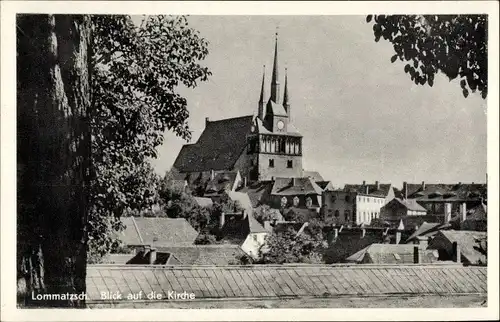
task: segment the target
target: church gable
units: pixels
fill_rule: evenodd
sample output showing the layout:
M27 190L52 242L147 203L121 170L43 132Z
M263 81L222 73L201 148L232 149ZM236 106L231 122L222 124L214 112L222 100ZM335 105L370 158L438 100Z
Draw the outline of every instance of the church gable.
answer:
M247 143L247 135L251 133L253 122L253 115L215 121L207 121L205 129L196 144L184 145L174 163L174 167L180 172L198 172L214 170L231 170L238 159L245 150Z

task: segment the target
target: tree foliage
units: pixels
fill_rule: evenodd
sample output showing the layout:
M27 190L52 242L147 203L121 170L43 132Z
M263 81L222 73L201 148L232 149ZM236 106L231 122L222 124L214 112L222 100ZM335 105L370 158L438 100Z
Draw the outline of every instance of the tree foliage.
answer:
M468 97L470 91L474 92L478 91L485 100L488 90L487 61L487 24L488 20L486 15L370 15L366 17L368 23L373 22L373 29L376 43L382 38L392 43L396 54L390 58L393 63L398 59L402 61L407 61L404 70L417 85L427 84L432 87L434 83L435 76L440 70L451 80L459 78L463 96Z
M194 89L199 81L205 81L210 74L207 68L198 63L208 55L207 41L188 25L187 17L155 16L145 17L140 26L135 25L130 16L120 15L92 15L92 53L90 63L91 68L92 112L91 118L93 175L91 200L92 208L89 225L91 251L102 255L108 251L113 243L110 232L122 228L119 218L124 212L145 209L158 202L159 179L148 162L157 156L157 147L162 144L164 131L171 131L185 139L189 139L187 100L176 92L179 85Z
M261 248L258 262L265 264L303 263L321 263L322 259L321 250L323 246L323 240L316 235L312 235L307 232L303 232L297 236L297 232L291 227L279 232L274 232L266 237L266 244Z

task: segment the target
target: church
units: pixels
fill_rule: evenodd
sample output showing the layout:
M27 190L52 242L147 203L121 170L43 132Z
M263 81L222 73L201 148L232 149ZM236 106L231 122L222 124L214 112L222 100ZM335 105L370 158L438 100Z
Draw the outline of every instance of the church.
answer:
M273 182L279 179L305 178L310 177L313 185L324 181L317 173L304 171L302 164L302 136L294 127L291 121L292 112L288 86L287 74L285 68L284 84L283 89L280 81L278 51L278 38L276 33L273 65L270 90L270 96L266 94L266 84L265 69L262 78L262 84L256 114L227 119L213 121L207 118L205 128L197 142L193 144L184 145L178 155L171 170L172 174L178 179L186 180L189 186L210 190L206 193L217 193L219 189L231 190L235 187L244 186L258 182ZM299 179L292 182L301 182Z

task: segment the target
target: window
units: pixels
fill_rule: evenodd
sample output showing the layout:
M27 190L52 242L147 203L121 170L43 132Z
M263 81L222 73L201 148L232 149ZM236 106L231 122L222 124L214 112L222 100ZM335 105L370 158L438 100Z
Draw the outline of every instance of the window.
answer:
M345 201L348 202L350 201L350 199L349 195L346 195L345 197Z
M270 168L274 168L274 159L269 159L269 166Z
M339 215L339 210L335 210L334 216L337 218L341 215Z
M349 222L350 218L350 212L349 210L345 210L344 214L345 218L345 221L348 222Z
M292 160L288 160L287 163L287 168L293 168L293 164Z

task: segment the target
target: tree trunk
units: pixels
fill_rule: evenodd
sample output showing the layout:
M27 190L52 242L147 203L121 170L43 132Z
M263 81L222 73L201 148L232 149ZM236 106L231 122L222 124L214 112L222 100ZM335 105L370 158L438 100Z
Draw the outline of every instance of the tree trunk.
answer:
M80 294L85 291L87 235L85 229L87 223L90 152L89 107L90 101L88 51L90 32L90 17L81 15L18 15L17 20L17 127L18 199L17 249L18 253L18 305L52 306L59 307L84 307L85 300L67 298L66 294ZM42 300L32 299L38 294L60 294L60 299Z

